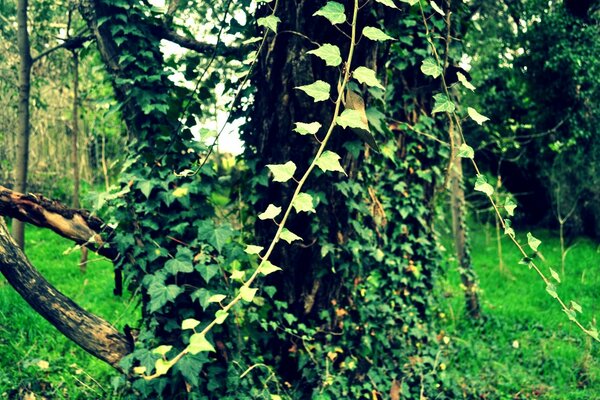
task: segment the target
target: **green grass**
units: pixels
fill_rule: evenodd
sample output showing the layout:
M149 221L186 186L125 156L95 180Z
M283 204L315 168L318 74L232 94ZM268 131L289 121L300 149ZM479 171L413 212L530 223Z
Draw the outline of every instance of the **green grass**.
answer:
M518 264L520 256L515 246L506 238L502 239L504 271L500 271L494 228L478 227L471 232L471 241L473 265L479 277L484 318L481 322L474 323L464 316L463 297L456 268L451 268L442 289L447 299L444 305L446 320L445 328L452 339L451 370L467 393L477 393L484 399L600 399L600 369L598 343L594 343L569 321L558 303L549 296L540 277L526 266ZM567 303L572 299L583 307L582 321L586 327L600 311L598 296L600 292L600 246L589 239L580 238L567 255L565 272L557 292ZM534 231L535 236L543 241L539 249L546 261L537 260L538 266L549 276L549 267L560 273L560 245L557 237L546 231ZM519 233L522 242L526 242L525 234Z
M46 398L61 399L106 399L111 397L112 390L109 379L116 374L112 368L87 353L61 334L26 303L2 277L0 278L0 398L23 398L29 391ZM73 246L72 242L65 240L48 230L28 226L26 233L26 253L35 267L56 287L84 308L103 317L120 329L127 323L135 320L135 311L127 296L120 298L113 296L113 278L112 265L90 251L86 274L81 274L78 264L81 252L75 251L66 256L62 253ZM39 360L48 361L48 369L39 368Z

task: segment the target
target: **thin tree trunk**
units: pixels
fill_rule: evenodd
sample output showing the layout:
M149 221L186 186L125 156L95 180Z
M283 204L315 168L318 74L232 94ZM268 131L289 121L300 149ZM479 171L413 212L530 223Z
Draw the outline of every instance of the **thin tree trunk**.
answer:
M79 125L78 121L79 115L79 110L78 103L79 99L78 94L79 80L78 65L79 67L78 54L74 50L72 60L73 58L73 108L71 138L71 157L73 172L73 195L72 204L73 208L80 208L79 191L80 184L78 140L79 140Z
M471 318L476 319L480 318L481 313L477 290L476 276L472 266L467 241L467 234L465 216L465 199L463 187L463 182L462 159L459 157L455 157L450 169L451 197L452 222L455 250L462 282L465 288L466 309ZM454 128L452 122L450 122L450 134L454 136L455 146L459 147L461 143L461 136Z
M18 30L17 35L20 61L19 76L18 124L17 133L15 174L15 190L22 193L26 193L27 189L28 157L29 153L30 109L29 103L30 95L30 85L32 61L28 31L27 14L28 4L28 0L18 0L17 5L17 14ZM12 233L17 244L23 249L24 247L24 225L22 222L15 220L12 226Z

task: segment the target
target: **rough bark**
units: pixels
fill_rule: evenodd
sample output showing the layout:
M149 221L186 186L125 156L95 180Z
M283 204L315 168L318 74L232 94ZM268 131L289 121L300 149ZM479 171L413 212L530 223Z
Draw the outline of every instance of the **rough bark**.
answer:
M120 360L132 351L132 344L125 335L119 332L106 321L86 311L60 292L49 283L43 277L31 264L8 233L6 226L0 217L0 271L20 295L41 315L66 336L94 356L106 362L118 370Z
M28 0L19 0L17 4L17 15L18 29L17 36L20 61L19 76L18 124L17 133L17 141L15 173L15 190L25 193L27 189L27 180L29 148L30 122L30 85L32 61L27 22L27 18ZM15 221L12 226L12 232L17 244L24 249L24 224L19 221Z
M118 252L101 238L100 233L105 233L107 238L112 235L112 228L108 227L102 220L92 215L89 211L69 208L56 201L50 200L40 195L17 193L0 185L0 216L10 217L20 221L30 223L39 227L48 228L62 236L79 244L87 246L113 261L117 259Z

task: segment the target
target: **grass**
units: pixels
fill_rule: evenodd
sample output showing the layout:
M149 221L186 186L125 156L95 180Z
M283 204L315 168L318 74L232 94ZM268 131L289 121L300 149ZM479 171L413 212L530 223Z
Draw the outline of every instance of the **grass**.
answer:
M466 398L497 399L600 399L600 368L598 346L583 335L566 317L556 302L546 293L543 283L532 270L518 264L520 257L508 241L503 241L505 271L499 269L494 229L478 226L471 231L472 257L480 282L484 319L475 323L464 316L463 296L458 274L453 267L441 285L443 296L444 328L451 338L448 371L462 387ZM112 397L111 378L115 374L110 367L88 354L64 337L28 306L4 279L0 277L0 398L23 398L29 393L54 399L107 399ZM127 297L117 298L112 295L113 282L112 265L92 253L86 274L81 274L78 266L79 252L62 255L72 244L47 230L28 227L26 251L32 262L50 282L85 308L100 315L121 329L126 322L135 320L135 312ZM589 239L577 239L577 245L568 253L566 271L557 290L564 299L577 301L583 308L582 320L587 324L600 310L598 302L600 246ZM560 272L560 247L557 237L548 232L536 231L535 235L544 241L540 248L546 261L539 263L547 273L549 266ZM48 361L49 367L45 370L41 361Z
M480 293L484 316L481 321L475 323L464 316L463 295L460 286L460 279L454 267L444 282L446 324L445 328L452 339L451 370L462 386L466 397L492 399L600 399L600 369L598 343L594 343L569 321L557 302L549 296L542 281L535 272L518 263L521 257L513 244L506 238L502 239L504 270L500 270L494 229L480 226L471 231L472 261L480 282ZM600 285L600 245L582 237L567 255L565 272L557 292L566 301L574 300L583 307L582 322L587 326L600 311L598 296ZM560 246L557 236L547 231L534 231L534 235L543 241L540 250L545 260L537 263L549 277L549 267L560 273ZM520 233L522 242L526 242L525 234Z
M61 334L26 303L1 276L0 279L0 398L26 398L31 393L51 399L106 399L111 397L112 390L110 381L115 372L112 368L87 353ZM90 252L86 273L82 274L78 267L80 251L74 251L66 256L62 253L74 245L50 231L28 226L26 232L26 253L33 264L52 284L84 308L103 317L120 329L127 323L135 320L135 311L127 296L120 298L113 296L113 265ZM43 363L48 362L47 369Z

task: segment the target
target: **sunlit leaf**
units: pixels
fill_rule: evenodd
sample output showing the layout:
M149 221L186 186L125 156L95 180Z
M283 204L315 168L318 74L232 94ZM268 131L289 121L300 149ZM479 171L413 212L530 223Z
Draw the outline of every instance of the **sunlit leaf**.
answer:
M267 166L273 175L273 180L276 182L286 182L292 178L293 178L295 172L297 167L293 161L289 161L284 164L271 164L267 165Z
M477 175L476 181L474 189L477 191L479 191L484 193L488 196L492 196L494 192L494 190L493 186L488 183L487 184L487 179L482 175Z
M473 159L474 157L474 149L465 143L462 143L460 147L459 148L458 155L459 157Z
M431 57L428 57L423 60L420 69L425 75L434 77L435 78L439 77L442 74L443 70L438 64L435 59Z
M258 24L256 25L265 27L273 31L273 32L277 32L277 26L280 21L281 23L281 21L277 16L273 15L268 15L270 16L259 18L256 20Z
M192 318L187 318L189 319L185 319L182 323L182 330L194 329L200 322Z
M173 346L169 345L162 345L152 350L152 353L157 354L163 356L171 350Z
M506 198L505 202L503 207L507 212L509 216L513 216L514 214L514 210L516 209L517 205L511 198Z
M529 231L527 234L528 245L535 253L542 242L538 239L533 236Z
M381 41L394 40L394 38L390 36L378 28L369 26L367 26L363 28L363 35L367 38L374 41Z
M476 89L467 79L463 73L457 72L457 77L460 83L466 88L472 91L473 91Z
M577 312L582 313L582 309L581 305L580 305L574 301L572 301L570 302L571 306L571 310L572 309Z
M290 244L294 241L298 240L302 241L303 239L286 228L283 228L281 234L280 233L280 238Z
M384 86L380 83L376 76L375 71L366 67L362 66L355 69L352 75L356 80L371 87L377 87L385 90Z
M226 311L222 310L218 310L215 314L215 323L220 325L221 324L225 321L229 314Z
M341 157L336 153L328 150L324 151L316 162L316 164L321 170L325 171L338 171L346 174L343 168L340 163Z
M320 9L313 14L315 16L322 16L326 18L333 24L337 24L344 23L346 20L344 5L340 3L332 1L329 1Z
M445 13L441 8L435 1L431 0L430 0L430 4L433 9L438 13L443 16L445 16Z
M248 254L259 254L264 248L265 247L253 245L248 245L244 251Z
M396 8L398 7L394 4L393 0L374 0L382 4L392 8Z
M315 212L313 198L310 194L306 193L299 193L293 201L292 205L297 212Z
M166 374L168 372L172 365L172 363L168 361L161 358L155 361L155 374L159 376L162 375Z
M446 112L451 113L455 111L455 105L445 94L439 93L433 96L435 101L432 113L433 114L440 112Z
M209 303L219 303L223 301L226 297L225 295L221 294L216 294L210 296L207 301Z
M328 83L321 80L318 80L312 84L296 87L296 89L301 90L314 99L314 102L318 102L328 100L330 97L330 91L331 87Z
M233 272L232 270L231 276L230 276L232 280L242 281L244 279L245 273L244 271L240 270L234 270Z
M558 295L556 290L556 286L550 283L546 285L546 290L550 295L550 296L554 298L558 298Z
M360 111L351 109L345 109L336 119L336 123L344 128L350 127L351 128L363 129L369 131L368 125L364 121L363 115Z
M554 270L551 268L549 268L550 272L551 275L553 279L554 279L559 283L561 283L560 277L558 273Z
M269 261L268 260L263 262L262 266L260 268L260 273L264 275L265 276L270 274L274 272L282 270L281 268L276 266Z
M266 210L262 213L258 214L258 218L262 220L270 219L274 219L276 217L281 213L282 209L281 207L276 206L272 204L269 204Z
M480 114L474 109L468 106L467 110L469 117L474 120L477 124L481 125L485 122L489 120L489 118L484 116Z
M325 43L318 48L307 52L308 54L312 54L324 60L326 65L335 67L341 64L342 60L340 50L338 46L327 43Z
M302 135L315 134L320 129L322 125L318 122L304 123L300 122L296 122L295 125L294 131Z
M216 352L214 347L206 338L204 334L197 333L190 336L190 342L187 348L190 354L194 355L200 352Z
M240 288L240 294L242 299L247 302L251 302L254 298L258 289L256 288L251 288L245 285Z

